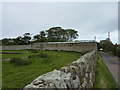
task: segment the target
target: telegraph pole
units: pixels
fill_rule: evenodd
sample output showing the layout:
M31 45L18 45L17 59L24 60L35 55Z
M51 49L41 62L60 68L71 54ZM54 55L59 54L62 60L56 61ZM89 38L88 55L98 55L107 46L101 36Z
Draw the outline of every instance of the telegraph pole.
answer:
M110 32L108 32L108 38L110 41Z
M95 42L96 40L96 35L94 38Z

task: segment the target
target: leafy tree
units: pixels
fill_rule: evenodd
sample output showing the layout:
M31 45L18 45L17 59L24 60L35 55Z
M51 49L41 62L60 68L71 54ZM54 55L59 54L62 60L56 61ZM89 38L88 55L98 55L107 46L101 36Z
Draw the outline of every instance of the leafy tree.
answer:
M16 45L18 43L15 42L15 38L5 38L3 39L2 40L2 45Z
M18 37L14 39L14 45L20 45L24 44L22 40L22 38L23 37L19 36Z
M76 31L73 29L63 29L60 27L54 27L52 28L48 29L50 30L46 30L47 33L47 37L48 41L54 42L58 41L57 42L61 41L59 42L64 41L72 41L72 40L77 38L78 36L77 31Z
M32 34L28 33L24 33L23 36L22 40L22 44L29 44L31 39L31 36L30 35Z
M40 31L40 40L41 42L45 42L46 38L46 36L45 38L46 34L45 31Z
M116 54L116 49L113 43L107 38L108 39L100 41L99 48L102 48L104 50L102 51L113 52L113 54Z
M78 36L77 32L78 34L78 32L73 29L67 29L67 39L68 41L72 41L72 40L77 38Z
M54 27L52 28L48 29L50 30L46 30L47 34L47 37L48 41L54 42L55 41L60 41L60 35L61 37L60 32L60 30L63 28L59 27Z
M40 37L40 35L38 34L33 37L33 38L35 41L39 41Z
M39 31L41 32L33 37L36 43L37 42L45 42L46 40L46 36L45 38L46 34L45 31Z
M60 42L71 41L77 38L78 36L77 32L78 34L78 32L73 29L64 29L60 27L53 27L47 30L40 31L40 33L34 36L33 37L33 41L31 41L31 34L29 33L24 33L23 36L21 36L14 38L6 38L2 39L2 44L5 45L23 45L32 43L37 42Z

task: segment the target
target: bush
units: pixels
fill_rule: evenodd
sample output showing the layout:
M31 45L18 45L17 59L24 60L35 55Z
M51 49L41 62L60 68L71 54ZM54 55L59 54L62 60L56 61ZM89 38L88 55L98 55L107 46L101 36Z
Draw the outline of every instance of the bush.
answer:
M44 58L48 58L48 55L44 53L40 53L36 55L32 55L28 56L28 58L37 57Z
M29 58L33 57L31 56L31 55L27 57Z
M43 53L40 53L38 56L38 57L43 58L48 58L48 55Z
M31 50L32 53L38 53L38 50Z
M30 60L18 60L18 62L16 62L16 64L22 66L23 65L27 65L33 62L29 61Z
M10 59L10 63L15 63L20 60L22 59L20 58L16 58L14 57Z
M118 46L116 52L118 57L120 57L120 46Z
M31 63L32 63L32 62L28 60L24 60L20 58L12 58L10 59L10 63L11 63L22 66L23 65L27 65Z

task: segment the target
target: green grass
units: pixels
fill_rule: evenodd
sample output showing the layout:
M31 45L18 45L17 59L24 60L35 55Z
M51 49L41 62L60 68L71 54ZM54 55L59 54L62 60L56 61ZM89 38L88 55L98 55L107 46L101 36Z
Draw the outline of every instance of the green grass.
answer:
M107 52L109 55L113 57L117 57L118 59L116 60L120 61L120 57L116 56L111 52Z
M26 57L30 55L34 55L36 53L33 53L29 50L19 50L11 51L13 50L9 51L1 51L4 52L21 52L23 54L2 54L2 59L8 59L14 57Z
M117 85L111 74L108 69L104 62L99 54L98 53L96 57L97 59L96 71L96 75L94 88L117 88Z
M21 52L25 52L26 51L29 54L26 54L26 56L31 55L36 55L40 53L43 53L48 55L48 58L41 58L37 56L35 56L25 59L27 60L31 60L32 62L31 64L23 66L19 66L14 64L10 64L9 61L3 61L2 64L2 70L3 88L21 88L32 82L34 79L43 74L55 69L59 69L63 66L67 65L67 64L72 62L73 61L78 59L83 54L79 53L72 52L58 51L39 51L39 53L32 53L29 51L25 50L25 51L21 51ZM5 55L3 53L3 57L6 58L6 57L9 58L11 57L9 54ZM14 55L12 57L14 56L17 57L21 57L18 55L19 56ZM23 54L22 56L24 56Z
M110 56L114 56L113 52L107 52Z
M120 61L120 59L117 60Z

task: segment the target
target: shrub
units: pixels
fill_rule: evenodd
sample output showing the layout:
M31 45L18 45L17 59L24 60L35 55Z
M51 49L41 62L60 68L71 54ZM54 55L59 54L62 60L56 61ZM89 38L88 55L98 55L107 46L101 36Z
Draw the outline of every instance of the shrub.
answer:
M16 62L16 64L22 66L23 65L27 65L31 63L33 63L29 60L18 60L18 62Z
M48 55L44 53L40 53L38 56L41 58L48 58Z
M31 50L32 53L38 53L38 50Z
M14 57L10 59L10 63L15 63L20 60L22 59L20 58L16 58Z
M120 46L118 46L116 52L117 56L120 57Z
M27 57L29 58L33 57L31 56L31 55Z
M23 65L27 65L31 63L32 63L32 62L28 60L24 60L20 58L12 58L10 59L10 63L11 63L22 66Z

